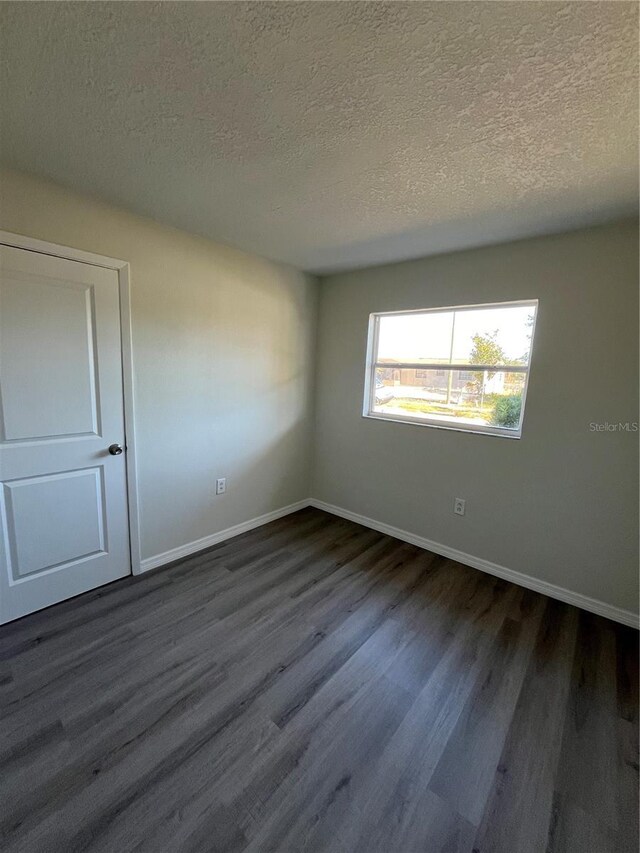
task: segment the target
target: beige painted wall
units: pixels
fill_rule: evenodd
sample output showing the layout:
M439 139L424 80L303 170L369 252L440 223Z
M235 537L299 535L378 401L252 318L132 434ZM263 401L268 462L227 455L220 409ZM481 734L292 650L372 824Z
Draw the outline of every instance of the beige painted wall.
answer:
M310 450L310 400L317 282L295 270L164 226L74 194L39 179L12 171L0 174L0 229L129 261L131 265L133 342L142 557L150 557L304 498L308 497ZM227 476L227 495L214 497L214 479Z
M638 432L591 432L590 423L638 422L638 222L632 222L330 276L321 282L317 386L314 497L629 611L638 610ZM361 418L369 312L524 299L540 300L522 440L513 440ZM452 513L453 496L467 498L467 514L460 518Z

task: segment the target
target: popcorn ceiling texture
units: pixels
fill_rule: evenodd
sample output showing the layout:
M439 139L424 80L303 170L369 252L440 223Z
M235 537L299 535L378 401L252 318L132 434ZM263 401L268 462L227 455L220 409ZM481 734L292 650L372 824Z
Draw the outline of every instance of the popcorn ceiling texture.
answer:
M6 165L40 174L163 222L315 271L388 261L575 226L631 213L637 206L638 130L638 5L624 2L212 3L8 3L0 4L2 78L1 153Z

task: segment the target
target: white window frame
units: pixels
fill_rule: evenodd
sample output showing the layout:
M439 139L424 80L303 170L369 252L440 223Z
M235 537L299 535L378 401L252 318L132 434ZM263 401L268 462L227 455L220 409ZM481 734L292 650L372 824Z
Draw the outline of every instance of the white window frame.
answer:
M534 299L431 308L378 312L369 315L363 409L363 417L378 420L410 424L453 431L518 439L522 437L527 391L532 360L539 301ZM394 364L382 363L375 360L378 348L379 322L381 317L411 314L430 314L483 309L492 309L516 306L521 307L530 306L535 308L534 319L531 331L531 345L528 365L473 365L458 363L447 365L440 363L429 364L408 362ZM389 415L375 411L375 374L377 368L444 370L451 371L487 370L491 372L524 373L525 377L522 399L520 422L518 429L485 425L447 423L434 418L398 415L394 414Z

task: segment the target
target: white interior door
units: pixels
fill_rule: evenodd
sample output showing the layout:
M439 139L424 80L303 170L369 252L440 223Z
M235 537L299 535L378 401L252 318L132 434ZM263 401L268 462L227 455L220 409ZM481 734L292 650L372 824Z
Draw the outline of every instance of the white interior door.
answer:
M3 623L131 573L130 564L126 480L125 447L118 275L116 271L21 249L0 246L0 619Z

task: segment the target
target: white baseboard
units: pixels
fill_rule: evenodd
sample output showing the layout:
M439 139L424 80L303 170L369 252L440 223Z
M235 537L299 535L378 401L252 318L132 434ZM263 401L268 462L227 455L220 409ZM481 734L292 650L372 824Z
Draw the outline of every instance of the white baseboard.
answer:
M304 508L310 505L311 501L307 498L297 502L225 529L221 531L142 560L140 566L140 573L142 573L191 555L228 539L234 537Z
M640 628L640 616L632 612L600 601L466 553L442 544L322 501L312 498L308 503L312 506L422 548L498 577L505 579L515 584L570 604L620 623L636 628Z

